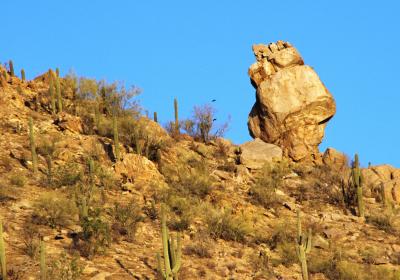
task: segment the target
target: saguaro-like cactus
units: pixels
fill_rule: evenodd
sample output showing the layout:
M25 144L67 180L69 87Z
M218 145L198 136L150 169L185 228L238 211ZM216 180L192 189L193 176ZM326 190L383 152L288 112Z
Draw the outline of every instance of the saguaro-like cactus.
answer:
M178 108L178 102L176 98L174 98L174 107L175 123L175 133L178 134L179 134L179 125Z
M25 70L23 69L21 69L21 77L22 81L25 81L26 78L25 74Z
M47 272L46 257L46 253L45 244L43 240L41 240L40 243L40 280L47 280Z
M49 94L51 102L51 109L53 114L56 114L56 103L55 98L54 81L54 74L52 70L50 69L48 73L49 85Z
M58 67L56 69L56 76L59 77L60 75L60 71Z
M181 266L181 238L179 232L177 235L176 241L172 238L169 235L168 229L166 223L166 216L164 206L161 206L161 219L162 241L163 246L164 266L164 270L162 267L162 262L161 257L159 253L157 253L158 271L164 280L178 280L178 273Z
M308 280L308 273L307 260L306 255L310 252L312 244L311 243L312 236L311 231L309 228L308 235L303 235L302 230L301 223L300 210L298 210L297 213L297 233L296 248L296 252L299 260L301 264L302 274L302 276L303 280Z
M3 280L7 280L7 273L6 264L5 245L3 235L3 226L1 221L0 224L0 259L2 278Z
M116 160L117 162L120 158L120 151L119 142L118 125L117 118L114 114L113 119L113 134L114 138L115 154Z
M62 96L61 91L60 80L58 76L57 75L54 77L55 83L55 84L57 100L58 113L61 113L63 111Z
M13 77L15 76L14 71L13 62L11 59L9 62L9 66L10 76Z
M29 133L31 152L32 158L32 162L33 172L36 173L38 172L38 162L36 150L35 140L33 126L33 121L31 117L29 119Z
M158 120L157 112L154 112L154 118L153 116L154 122L156 122L157 124Z
M356 188L358 209L358 216L360 217L364 217L364 211L363 190L363 185L364 181L363 176L359 167L359 159L358 154L355 154L355 156L354 160L351 174L354 187Z

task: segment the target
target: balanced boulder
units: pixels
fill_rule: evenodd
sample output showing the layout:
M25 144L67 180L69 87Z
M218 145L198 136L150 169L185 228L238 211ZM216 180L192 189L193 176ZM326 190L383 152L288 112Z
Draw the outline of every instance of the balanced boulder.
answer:
M296 161L312 158L319 153L318 146L322 141L326 124L334 116L336 109L335 102L332 96L321 81L315 71L309 66L305 65L299 52L288 42L279 41L268 45L253 45L253 50L257 61L248 69L252 84L256 89L256 101L249 115L248 124L250 135L254 138L259 138L268 143L272 143L281 147L285 155Z

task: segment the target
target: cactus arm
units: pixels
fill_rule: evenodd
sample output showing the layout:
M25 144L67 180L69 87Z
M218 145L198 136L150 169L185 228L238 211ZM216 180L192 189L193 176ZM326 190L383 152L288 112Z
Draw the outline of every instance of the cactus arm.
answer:
M168 229L166 225L166 219L165 208L166 207L162 206L161 213L162 234L163 252L164 256L165 274L167 275L166 279L170 279L171 275L171 266L169 254L169 246Z
M41 240L40 243L40 280L46 280L47 278L47 273L46 258L45 253L46 255L45 248L45 244L43 240Z
M7 274L6 263L5 246L3 235L3 226L1 221L0 224L0 259L1 267L2 279L7 280Z
M163 278L164 279L168 278L167 277L162 268L162 262L161 257L159 253L156 254L157 262L157 269L159 273Z

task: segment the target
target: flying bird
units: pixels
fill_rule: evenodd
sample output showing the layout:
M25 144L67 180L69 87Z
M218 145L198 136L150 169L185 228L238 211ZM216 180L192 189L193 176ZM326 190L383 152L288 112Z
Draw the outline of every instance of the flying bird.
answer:
M214 99L210 102L215 102L217 100L215 99Z

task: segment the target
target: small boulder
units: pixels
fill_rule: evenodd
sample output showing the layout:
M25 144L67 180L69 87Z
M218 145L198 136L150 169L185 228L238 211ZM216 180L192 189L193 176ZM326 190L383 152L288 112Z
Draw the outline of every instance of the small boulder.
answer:
M261 169L266 162L270 162L274 159L282 159L282 149L274 144L266 143L260 139L257 138L252 141L247 142L239 146L241 150L240 158L240 162L248 168L251 169Z

